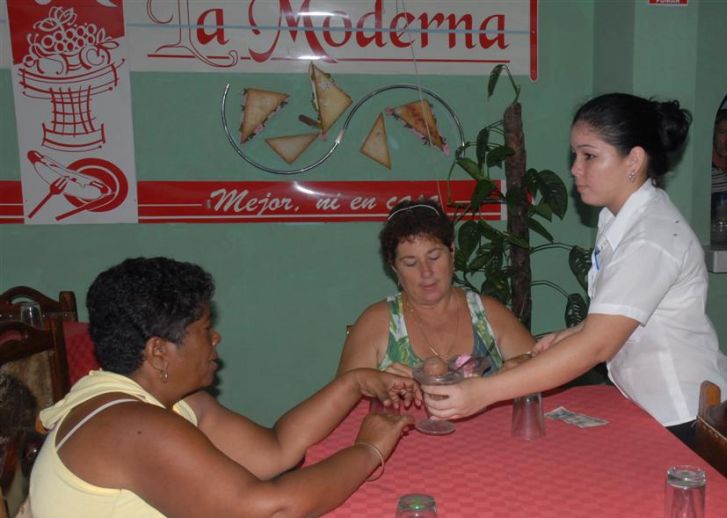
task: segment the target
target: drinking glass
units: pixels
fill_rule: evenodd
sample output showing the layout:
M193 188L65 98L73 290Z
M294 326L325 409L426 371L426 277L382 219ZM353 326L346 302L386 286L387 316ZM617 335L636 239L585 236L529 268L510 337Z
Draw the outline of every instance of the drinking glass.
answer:
M534 393L513 399L512 420L512 429L511 433L513 437L526 440L536 439L545 435L545 426L541 393Z
M398 518L437 518L437 513L436 502L432 496L425 494L407 494L400 497L398 501L396 516Z
M491 360L487 357L482 356L465 354L456 356L449 360L448 365L449 369L453 371L460 371L464 378L484 376L488 374L491 370L492 365Z
M463 379L463 375L461 371L457 370L448 370L444 375L431 375L424 372L422 364L413 370L413 376L416 381L422 385L447 385L457 383ZM431 435L442 435L452 433L456 428L453 422L442 420L434 420L429 417L416 421L415 428L420 432ZM443 399L447 396L429 396L433 399Z
M705 518L705 503L706 475L703 470L697 467L688 465L678 465L669 468L666 475L665 492L665 518Z
M32 327L38 328L42 328L41 312L40 307L37 303L31 302L21 302L19 305L19 320Z

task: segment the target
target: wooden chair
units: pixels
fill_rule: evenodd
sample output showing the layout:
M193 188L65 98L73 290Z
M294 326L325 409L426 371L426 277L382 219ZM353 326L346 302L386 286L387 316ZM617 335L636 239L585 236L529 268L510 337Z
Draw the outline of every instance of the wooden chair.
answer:
M698 454L724 475L727 476L727 401L720 402L721 392L719 387L710 381L703 381L700 387L700 394L699 407L695 431L695 449Z
M72 291L61 291L57 301L28 286L16 286L0 294L0 322L19 320L20 307L23 302L34 302L40 308L42 329L50 332L53 344L46 342L41 354L17 352L12 360L5 360L0 359L0 367L9 361L14 363L13 370L27 369L20 377L34 380L29 385L33 391L41 408L48 406L63 397L70 389L68 360L66 354L64 334L64 322L78 322L78 316L75 295ZM34 343L45 338L41 335L31 333L23 338Z
M0 487L4 496L3 506L7 507L10 516L14 516L27 496L30 470L43 439L43 434L37 432L35 423L39 410L54 403L66 395L70 388L68 367L61 321L49 316L48 329L37 329L17 320L0 320L0 413Z
M49 330L52 322L62 323L64 321L78 321L77 305L74 291L60 291L58 300L53 299L32 288L25 286L16 286L0 294L0 320L18 320L19 316L20 304L25 301L35 302L40 307L44 328Z
M99 362L96 356L95 347L88 333L88 323L79 322L75 294L71 291L61 291L57 300L52 299L32 288L25 286L18 286L10 289L0 295L0 320L19 320L21 303L28 301L37 304L41 311L42 325L43 329L54 329L58 326L62 326L65 339L66 352L71 385L90 371L100 368Z

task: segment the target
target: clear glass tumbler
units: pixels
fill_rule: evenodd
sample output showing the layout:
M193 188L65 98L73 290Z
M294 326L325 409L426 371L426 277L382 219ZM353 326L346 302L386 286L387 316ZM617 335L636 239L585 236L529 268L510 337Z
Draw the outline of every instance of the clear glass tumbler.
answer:
M536 439L545 435L545 425L541 393L534 393L513 399L512 416L512 437L528 440Z
M397 507L396 518L437 518L437 511L436 502L432 496L425 494L406 494L399 498Z
M37 303L31 302L23 302L19 304L19 320L34 328L42 329L42 320L40 307Z
M706 474L700 467L686 465L678 465L669 468L666 473L665 494L665 518L705 518L705 512Z
M462 371L448 371L444 374L440 375L432 375L424 372L423 367L419 366L413 370L413 378L421 385L447 385L457 383L463 379ZM426 418L417 420L415 424L415 428L422 433L430 435L445 435L454 432L456 428L455 424L447 420L438 420L432 419L427 416ZM440 399L445 398L445 396L429 396L435 399Z

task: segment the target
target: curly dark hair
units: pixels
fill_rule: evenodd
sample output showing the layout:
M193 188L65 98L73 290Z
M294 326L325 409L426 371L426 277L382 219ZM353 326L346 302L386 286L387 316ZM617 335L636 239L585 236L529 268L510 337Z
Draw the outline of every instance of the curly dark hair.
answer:
M415 201L410 200L401 202L392 208L385 224L379 234L379 238L383 260L388 267L392 266L396 256L396 248L402 241L412 239L419 236L423 236L438 240L447 247L451 247L454 241L454 224L444 212L439 203L433 200L423 200Z
M624 157L636 146L643 147L648 157L648 176L654 179L661 177L668 171L674 159L683 148L692 119L689 111L681 107L678 101L674 100L661 102L653 99L647 99L630 94L612 93L593 98L580 107L574 117L573 124L582 121L598 131L603 139L618 150Z
M143 361L143 350L148 339L156 336L180 345L185 335L187 326L200 318L212 299L215 287L211 275L196 265L163 257L147 258L129 258L98 275L89 289L87 296L87 304L89 316L89 332L95 344L100 364L104 370L126 375L131 374L140 367Z

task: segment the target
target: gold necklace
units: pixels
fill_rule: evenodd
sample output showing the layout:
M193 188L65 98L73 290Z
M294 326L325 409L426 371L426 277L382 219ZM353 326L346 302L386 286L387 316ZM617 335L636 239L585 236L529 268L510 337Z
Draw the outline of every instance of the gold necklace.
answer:
M447 361L451 352L455 345L458 334L460 315L461 312L457 306L457 314L454 335L452 341L445 354L442 354L437 350L429 339L423 328L423 324L414 306L409 301L407 296L406 305L414 317L414 321L418 329L426 341L429 349L434 355L443 360ZM455 303L459 302L456 298Z

